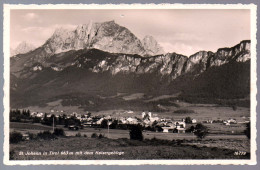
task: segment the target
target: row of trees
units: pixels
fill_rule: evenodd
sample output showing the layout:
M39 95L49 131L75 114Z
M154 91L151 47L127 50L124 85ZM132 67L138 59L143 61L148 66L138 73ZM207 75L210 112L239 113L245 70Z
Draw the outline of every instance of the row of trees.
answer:
M16 122L20 122L22 120L26 120L31 119L30 114L30 110L21 110L18 109L14 110L10 110L10 115L9 113L10 119L10 120Z
M199 139L203 139L204 138L208 135L209 131L207 127L200 123L199 123L194 127L193 125L190 129L190 132L194 133ZM140 125L133 125L129 127L131 128L130 129L129 136L130 134L130 139L137 140L143 140L143 133L142 135L143 127Z

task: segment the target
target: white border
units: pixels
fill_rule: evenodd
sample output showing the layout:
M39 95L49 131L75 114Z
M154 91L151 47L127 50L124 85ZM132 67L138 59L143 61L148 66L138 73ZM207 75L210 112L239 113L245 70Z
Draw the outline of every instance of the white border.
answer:
M55 5L51 4L39 5L26 5L20 4L16 5L10 4L4 4L4 32L3 36L4 40L4 98L3 102L4 104L4 144L3 148L4 152L4 164L9 165L40 165L44 164L61 165L246 165L256 165L256 117L256 107L257 103L256 98L257 89L256 82L257 78L256 65L256 27L257 29L256 20L257 16L256 11L258 7L254 4L246 4L248 5L239 4L170 4L122 4L117 5L111 4L104 5L90 4L59 4ZM9 120L10 98L9 94L10 86L10 49L10 9L250 9L251 11L251 71L250 96L251 104L250 108L251 112L251 160L33 160L17 161L9 160Z

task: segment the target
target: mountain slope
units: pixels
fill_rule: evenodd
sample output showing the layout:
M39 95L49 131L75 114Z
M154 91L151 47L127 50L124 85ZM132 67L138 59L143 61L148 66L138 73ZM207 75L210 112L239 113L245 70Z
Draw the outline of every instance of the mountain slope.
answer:
M57 29L54 33L46 42L43 46L45 52L45 56L48 56L62 52L65 52L71 50L77 50L86 48L91 49L93 48L112 53L137 54L142 56L149 55L153 55L162 54L163 52L162 48L158 44L155 39L144 39L144 45L131 31L124 27L119 25L113 21L109 21L107 22L99 23L95 23L91 22L87 24L79 25L76 29L72 31L61 28ZM150 45L148 49L147 43Z
M220 98L241 98L249 95L250 71L250 41L244 41L233 47L218 50L216 53L210 52L199 52L189 57L183 56L175 53L171 53L144 58L144 57L137 55L110 53L94 49L71 50L67 52L57 54L47 57L36 56L43 50L40 48L28 54L19 55L11 58L11 107L21 107L33 105L43 105L51 101L61 99L64 104L69 101L76 105L80 105L85 108L92 107L99 107L108 101L98 96L114 96L120 93L130 94L137 93L143 93L147 96L156 96L164 94L169 94L181 92L181 96L187 97ZM89 105L89 100L94 101L95 105ZM115 98L117 102L121 103L123 99Z
M188 57L180 54L172 53L163 54L163 50L152 36L147 36L141 41L128 29L117 24L113 21L98 23L91 22L85 25L80 25L74 30L68 30L61 28L57 29L51 37L41 46L36 49L23 54L19 54L10 58L11 98L11 107L21 107L33 105L44 105L48 102L61 99L63 104L78 105L85 108L90 107L94 108L106 103L108 107L112 107L111 101L114 101L114 105L122 105L126 106L130 104L117 94L131 95L136 93L141 94L145 98L167 94L179 93L180 97L197 99L196 98L212 99L221 98L233 99L245 97L249 95L250 69L250 40L242 41L233 47L227 48L221 48L216 52L204 51L200 51ZM141 100L134 100L135 104L144 104Z
M35 47L31 44L28 43L24 41L20 43L15 49L11 49L10 54L10 56L12 56L20 54L24 54L31 51L35 49Z

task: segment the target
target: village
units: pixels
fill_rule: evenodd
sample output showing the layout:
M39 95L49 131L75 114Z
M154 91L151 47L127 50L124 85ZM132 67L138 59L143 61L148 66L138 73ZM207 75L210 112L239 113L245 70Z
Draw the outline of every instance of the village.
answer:
M216 120L208 120L198 121L195 119L188 116L186 117L175 119L167 117L168 118L158 116L158 114L150 112L151 111L146 112L144 111L139 114L134 116L133 111L130 110L122 112L119 112L114 115L92 115L89 111L82 114L78 114L77 112L73 112L70 114L66 114L64 110L57 111L59 110L50 110L50 113L34 112L30 113L30 117L34 119L38 119L38 122L43 122L47 120L50 122L48 125L64 124L69 130L78 130L86 127L99 128L124 129L127 130L129 125L141 125L144 130L159 132L168 133L187 133L188 131L190 134L193 130L192 126L198 123L208 124L212 124L216 123L221 124L225 126L229 126L233 124L244 124L249 123L249 118L245 117L243 122L238 122L236 119L232 118L225 120L220 119Z

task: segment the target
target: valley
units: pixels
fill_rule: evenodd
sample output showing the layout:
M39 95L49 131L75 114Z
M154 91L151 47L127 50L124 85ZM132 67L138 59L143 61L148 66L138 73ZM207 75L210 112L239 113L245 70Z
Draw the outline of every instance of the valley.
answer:
M231 47L219 48L216 52L208 51L199 51L190 56L170 52L166 53L152 36L146 36L141 41L131 31L113 21L99 23L92 23L80 25L74 30L70 31L62 28L56 29L52 36L48 38L42 46L34 49L28 48L24 45L26 52L13 55L10 60L10 134L21 136L21 140L10 144L10 154L13 159L46 159L44 157L30 156L23 158L18 155L17 150L24 152L29 149L36 150L39 144L41 150L55 148L59 151L66 150L75 152L78 147L93 150L98 148L106 151L121 150L127 154L120 159L224 159L250 159L250 92L251 40L244 40ZM107 157L94 156L89 158L85 156L67 157L47 157L47 159L108 159ZM132 137L140 132L138 141ZM244 155L234 155L238 151L243 151ZM131 138L130 131L136 132ZM112 159L119 159L119 157L113 155ZM150 150L156 150L155 154ZM139 152L147 152L143 155ZM46 146L46 142L51 146Z

